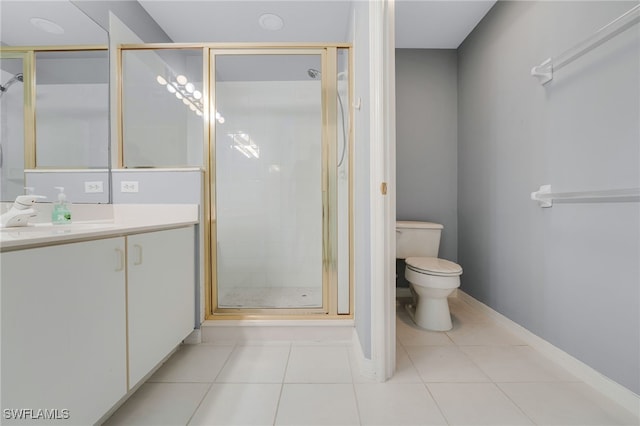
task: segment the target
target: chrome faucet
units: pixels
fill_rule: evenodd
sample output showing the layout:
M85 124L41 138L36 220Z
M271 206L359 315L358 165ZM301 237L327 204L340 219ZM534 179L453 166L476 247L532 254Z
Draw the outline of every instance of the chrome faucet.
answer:
M37 210L33 207L38 199L45 199L45 196L35 195L21 195L18 196L9 210L0 216L0 228L11 227L16 227L27 226L29 219L37 216Z

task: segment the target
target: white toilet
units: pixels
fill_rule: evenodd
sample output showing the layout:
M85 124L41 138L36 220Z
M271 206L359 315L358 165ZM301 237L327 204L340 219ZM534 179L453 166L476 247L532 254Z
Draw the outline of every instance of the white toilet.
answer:
M409 283L414 300L413 305L406 305L408 312L417 325L428 330L445 331L452 329L452 324L447 297L460 285L460 276L462 272L460 265L450 261L437 258L443 225L429 222L405 221L397 221L396 226L396 257L406 261L405 277Z

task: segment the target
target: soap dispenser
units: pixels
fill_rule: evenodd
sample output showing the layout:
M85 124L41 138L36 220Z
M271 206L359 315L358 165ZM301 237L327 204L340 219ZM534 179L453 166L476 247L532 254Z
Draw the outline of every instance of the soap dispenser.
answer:
M52 224L66 224L71 223L71 212L68 205L64 191L64 187L54 187L59 190L58 201L54 203L53 207L52 216Z

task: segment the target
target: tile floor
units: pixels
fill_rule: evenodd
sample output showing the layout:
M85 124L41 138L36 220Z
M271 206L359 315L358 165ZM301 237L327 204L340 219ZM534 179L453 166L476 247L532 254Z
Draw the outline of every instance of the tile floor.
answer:
M639 419L564 371L462 300L451 297L450 304L454 320L454 330L444 333L423 331L415 326L400 305L397 314L397 373L387 383L376 383L360 376L355 368L350 342L326 342L270 341L216 344L184 345L105 423L109 425L310 425L553 425L639 425Z

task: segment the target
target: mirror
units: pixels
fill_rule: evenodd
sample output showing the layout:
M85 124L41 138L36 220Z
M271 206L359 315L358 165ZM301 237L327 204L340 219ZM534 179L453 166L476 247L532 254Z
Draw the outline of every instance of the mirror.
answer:
M54 186L63 186L71 202L109 202L108 175L109 171L108 52L108 34L69 0L54 1L3 1L0 26L0 124L0 201L12 201L28 187L34 187L34 192L48 197L49 202L55 194ZM32 112L35 107L35 120Z
M71 50L69 51L35 51L36 99L36 118L35 122L36 134L36 168L73 169L109 168L108 152L109 132L109 74L107 50Z

